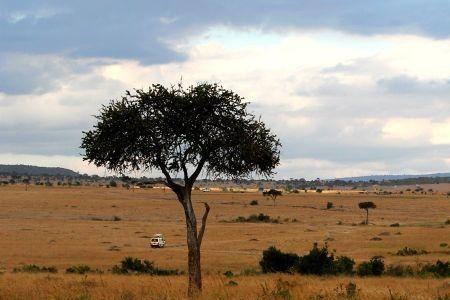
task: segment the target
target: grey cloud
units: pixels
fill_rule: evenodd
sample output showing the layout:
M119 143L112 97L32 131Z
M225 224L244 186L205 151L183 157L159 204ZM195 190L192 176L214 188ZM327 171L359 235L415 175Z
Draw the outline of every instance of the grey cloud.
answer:
M54 0L30 2L9 0L0 3L0 26L1 52L52 53L62 53L76 57L107 57L136 59L146 64L160 63L186 59L183 55L173 50L166 44L167 40L182 38L186 35L198 34L210 26L223 25L245 28L254 27L272 31L291 29L332 29L360 34L397 33L406 33L421 34L439 38L450 37L450 2L441 0L429 1L412 0L388 1L371 1L293 0L272 1L268 0L248 1L179 1L174 0L160 1L79 1L63 2ZM16 22L10 21L15 15Z
M13 95L26 94L42 94L57 89L72 76L90 71L93 66L88 63L83 63L72 60L67 60L60 57L48 55L38 55L38 56L18 54L0 54L0 86L0 92Z

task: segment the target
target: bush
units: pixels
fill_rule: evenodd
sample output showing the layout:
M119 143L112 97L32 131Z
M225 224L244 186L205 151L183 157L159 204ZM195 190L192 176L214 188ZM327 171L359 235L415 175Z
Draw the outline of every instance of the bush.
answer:
M428 264L423 266L419 272L422 275L429 275L427 274L433 275L439 277L450 277L450 263L449 261L445 262L438 260L434 265L432 264Z
M333 208L333 203L331 202L327 202L327 207L325 208L329 209Z
M334 273L334 256L328 254L328 248L325 246L319 249L316 242L311 251L307 254L301 257L300 258L297 268L297 271L302 274L311 274L318 275L329 274Z
M267 250L263 251L263 257L259 263L264 273L287 272L293 272L295 268L299 261L299 255L292 253L284 253L272 246L267 249Z
M383 259L379 256L374 256L370 261L364 262L359 265L357 270L357 274L360 276L378 276L382 275L383 271L384 271L385 267Z
M414 271L412 267L411 266L395 265L389 265L385 273L386 275L391 276L399 277L412 276L414 275Z
M66 269L66 273L73 274L85 274L91 272L91 268L89 266L85 265L81 265L77 266L73 266Z
M237 222L251 222L256 223L260 222L271 223L277 223L279 222L278 219L274 219L269 216L262 213L258 214L253 214L246 218L242 216L240 216L234 220Z
M353 270L355 263L355 262L352 258L345 256L339 256L334 262L334 268L336 273L341 274L353 274Z
M404 248L397 251L396 255L401 256L409 256L416 255L427 254L428 252L424 250L419 250L412 248L404 247Z
M161 275L177 275L182 274L178 270L164 269L156 268L152 262L147 260L141 260L137 258L127 257L122 260L120 265L116 265L111 269L112 273L119 274L138 274Z
M57 269L56 268L52 266L48 267L35 265L33 264L29 264L31 265L25 265L21 267L13 269L13 272L19 272L38 273L57 273Z
M116 181L111 180L109 183L109 186L112 187L117 187L117 185Z
M258 201L256 200L252 200L250 203L250 205L254 206L257 205L258 205Z

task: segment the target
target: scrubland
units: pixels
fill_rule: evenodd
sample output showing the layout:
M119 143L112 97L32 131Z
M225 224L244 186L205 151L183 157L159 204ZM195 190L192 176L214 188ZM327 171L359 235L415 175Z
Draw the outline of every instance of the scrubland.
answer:
M327 244L331 251L354 258L357 263L378 255L383 256L386 264L418 265L426 263L434 263L439 259L447 261L450 257L450 225L444 224L450 217L450 199L444 195L381 195L350 193L333 194L327 193L287 194L277 198L275 207L272 201L256 193L208 192L195 191L193 195L198 216L203 213L203 202L209 202L211 209L202 249L202 264L204 276L204 299L450 299L450 279L412 277L404 278L391 277L367 278L336 276L322 277L274 274L268 275L258 274L258 264L263 250L273 245L284 251L305 254L314 243ZM121 188L77 187L30 187L28 191L22 186L0 187L0 270L0 299L184 299L187 282L186 276L132 276L110 274L109 270L127 255L153 261L158 267L185 270L187 253L183 210L171 192L158 189L129 190ZM27 264L54 266L59 270L57 274L40 274L12 273L12 269ZM275 223L234 222L239 216L246 217L259 212L279 221ZM105 273L101 274L75 275L65 274L65 269L75 265L86 265ZM155 233L164 233L168 246L163 249L150 249L149 238ZM358 202L373 201L378 207L370 211L369 226L360 225L366 213L358 208ZM395 254L404 247L425 250L427 254L402 256ZM228 278L221 274L228 270L237 275ZM354 292L349 291L349 282L355 283ZM327 209L327 202L333 202L333 208ZM259 205L250 205L251 200L257 200ZM390 227L397 222L400 227Z

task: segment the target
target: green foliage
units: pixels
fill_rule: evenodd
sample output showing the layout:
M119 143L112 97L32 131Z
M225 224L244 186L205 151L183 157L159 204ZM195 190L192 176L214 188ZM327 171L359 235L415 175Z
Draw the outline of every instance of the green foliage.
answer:
M271 247L264 251L262 260L260 261L260 265L264 273L273 272L286 272L290 273L294 271L303 274L323 275L328 274L353 274L353 268L355 264L354 260L346 256L340 256L335 259L333 255L328 253L328 249L326 246L319 248L315 243L309 253L303 256L299 256L293 253L284 253L274 247Z
M389 276L402 277L412 276L415 274L414 270L411 266L405 265L407 266L401 265L389 265L386 270L385 274Z
M379 276L383 274L385 267L384 261L383 261L382 257L378 256L374 256L370 261L363 262L358 266L357 270L357 274L360 276Z
M185 171L191 167L195 170L189 180L193 183L203 167L208 174L235 177L244 177L256 173L269 176L273 173L273 169L279 164L280 142L260 120L247 111L247 104L239 95L216 84L202 83L185 88L180 84L167 87L158 84L151 85L147 90L140 89L132 93L127 91L123 97L102 108L93 129L84 133L81 148L85 150L85 159L97 166L120 172L144 169L158 169L171 174Z
M259 263L264 273L268 273L281 272L289 273L293 272L295 267L298 263L299 259L299 255L292 253L284 253L272 246L267 249L268 250L263 251L263 257Z
M333 208L333 203L331 202L327 202L327 204L326 208L329 209Z
M422 275L433 275L437 277L450 277L450 263L449 261L445 262L439 260L434 264L427 264L422 267L419 273Z
M89 266L85 265L80 265L78 266L73 266L66 269L66 273L73 274L84 274L89 273L91 272L91 268Z
M279 221L278 219L274 219L269 216L262 213L258 214L253 214L246 218L242 216L240 216L234 220L237 222L246 222L257 223L261 222L266 223L279 223Z
M48 267L44 266L40 266L33 264L28 264L30 265L26 265L16 268L13 269L13 272L18 272L37 273L57 273L57 269L56 268L52 266Z
M117 187L117 182L113 180L112 179L109 183L109 186L112 187Z
M258 201L256 200L252 200L250 203L250 205L254 206L258 205Z
M177 270L165 269L161 269L154 266L153 262L146 260L141 260L137 258L127 257L122 260L120 265L116 265L111 269L112 273L119 274L138 274L161 275L177 275L182 274Z
M326 246L319 248L316 242L309 253L299 258L299 262L297 266L297 271L302 274L312 274L317 275L330 274L334 273L334 256L329 254L328 249Z
M370 202L362 202L358 204L359 208L362 209L368 210L369 209L375 209L376 207L376 206L373 202L369 201Z
M347 274L349 275L354 273L353 268L354 270L355 261L351 258L347 256L338 256L336 260L334 261L334 265L335 273L340 274Z
M234 276L233 272L229 270L228 270L222 274L225 276L225 277L230 278Z
M416 255L427 254L428 252L424 250L420 250L412 248L407 247L405 246L404 248L397 251L396 255L401 256L411 256Z

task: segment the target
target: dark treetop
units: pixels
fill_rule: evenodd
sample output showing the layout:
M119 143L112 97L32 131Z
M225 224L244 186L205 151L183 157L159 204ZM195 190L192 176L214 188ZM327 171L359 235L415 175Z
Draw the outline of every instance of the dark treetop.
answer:
M147 170L160 169L167 178L166 184L170 186L175 184L171 179L171 175L183 174L184 184L191 187L203 168L207 175L214 177L223 176L230 178L240 178L255 174L266 176L272 175L272 170L279 164L280 142L259 119L247 112L247 104L240 96L216 84L203 83L184 89L181 84L167 88L159 84L153 85L147 90L137 90L133 93L128 91L120 100L112 101L101 109L100 114L96 117L98 121L93 130L84 133L81 147L85 150L85 159L99 166L104 166L108 169L120 172L143 169Z

